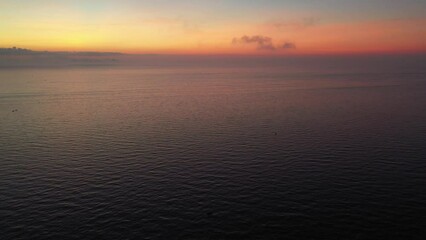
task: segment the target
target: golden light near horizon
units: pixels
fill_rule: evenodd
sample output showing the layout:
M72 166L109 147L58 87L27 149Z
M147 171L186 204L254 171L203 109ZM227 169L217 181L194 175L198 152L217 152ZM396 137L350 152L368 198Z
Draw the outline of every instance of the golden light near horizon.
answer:
M332 0L326 0L323 4L291 1L253 1L249 3L237 0L229 1L199 1L195 3L191 1L116 1L112 0L102 1L95 0L83 1L60 1L39 0L35 1L1 1L0 6L0 47L18 46L40 50L76 50L117 51L130 53L225 54L277 54L350 53L399 52L426 52L426 31L424 27L426 18L422 13L426 8L426 3L409 0L410 4L375 0L370 2L344 0L332 5ZM232 41L238 38L242 41ZM383 8L385 2L387 7Z

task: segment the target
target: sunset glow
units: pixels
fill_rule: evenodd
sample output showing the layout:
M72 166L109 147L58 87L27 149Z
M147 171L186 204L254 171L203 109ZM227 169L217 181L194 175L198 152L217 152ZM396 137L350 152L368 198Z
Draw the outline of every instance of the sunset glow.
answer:
M426 2L412 0L400 1L376 0L372 1L328 0L319 2L307 0L299 1L244 1L240 0L202 1L173 1L169 0L149 1L126 0L122 1L109 0L105 1L95 0L81 1L77 0L55 1L50 0L20 1L5 0L0 2L0 47L10 47L15 46L37 50L96 51L116 51L128 53L206 54L259 54L263 55L300 54L367 53L409 53L426 51L426 16ZM263 38L269 39L266 47L260 46L258 40ZM246 37L246 41L234 41Z

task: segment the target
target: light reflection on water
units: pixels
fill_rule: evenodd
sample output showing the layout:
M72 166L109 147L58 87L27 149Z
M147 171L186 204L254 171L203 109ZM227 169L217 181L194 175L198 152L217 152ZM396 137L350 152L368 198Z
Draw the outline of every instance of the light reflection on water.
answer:
M414 232L424 232L420 221L424 216L426 198L421 183L425 182L426 104L426 75L419 73L383 74L379 73L349 74L287 72L279 68L171 68L84 68L0 70L0 191L1 213L0 224L3 235L10 239L67 236L74 238L87 237L137 238L142 235L149 239L196 239L275 238L281 235L296 239L323 236L335 236L342 239L399 237L412 237Z

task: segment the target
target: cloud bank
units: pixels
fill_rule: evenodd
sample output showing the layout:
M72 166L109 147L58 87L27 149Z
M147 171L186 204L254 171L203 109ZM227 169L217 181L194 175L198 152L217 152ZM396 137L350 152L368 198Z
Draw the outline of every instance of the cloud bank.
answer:
M282 46L283 49L295 49L296 47L296 45L294 43L290 42L285 42Z
M256 44L258 50L276 50L276 49L273 43L272 38L259 35L255 35L257 36L245 36L238 38L234 38L232 41L233 44Z
M232 43L233 45L244 44L252 44L256 45L256 50L261 50L274 51L282 49L287 50L296 48L295 44L291 42L286 42L283 44L278 46L274 44L273 39L269 37L260 35L248 36L247 35L237 38L233 38Z

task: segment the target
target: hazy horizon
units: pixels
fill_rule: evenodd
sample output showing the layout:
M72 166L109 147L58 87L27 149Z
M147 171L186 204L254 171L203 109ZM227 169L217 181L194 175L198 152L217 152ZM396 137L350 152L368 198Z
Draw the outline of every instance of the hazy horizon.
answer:
M404 71L420 71L426 68L426 53L411 53L397 54L393 53L377 54L322 54L300 55L287 55L283 56L275 55L232 54L131 54L118 52L78 51L35 51L30 49L15 47L9 48L0 48L0 68L24 68L28 67L33 68L41 67L45 68L64 67L80 67L84 66L91 67L160 67L182 66L203 67L233 67L238 66L243 67L260 65L281 66L286 68L298 65L310 65L327 68L346 69L352 68L358 71L383 71L386 69L393 72Z
M51 239L178 240L370 240L426 240L426 193L426 34L426 0L0 0L0 238L15 240Z

